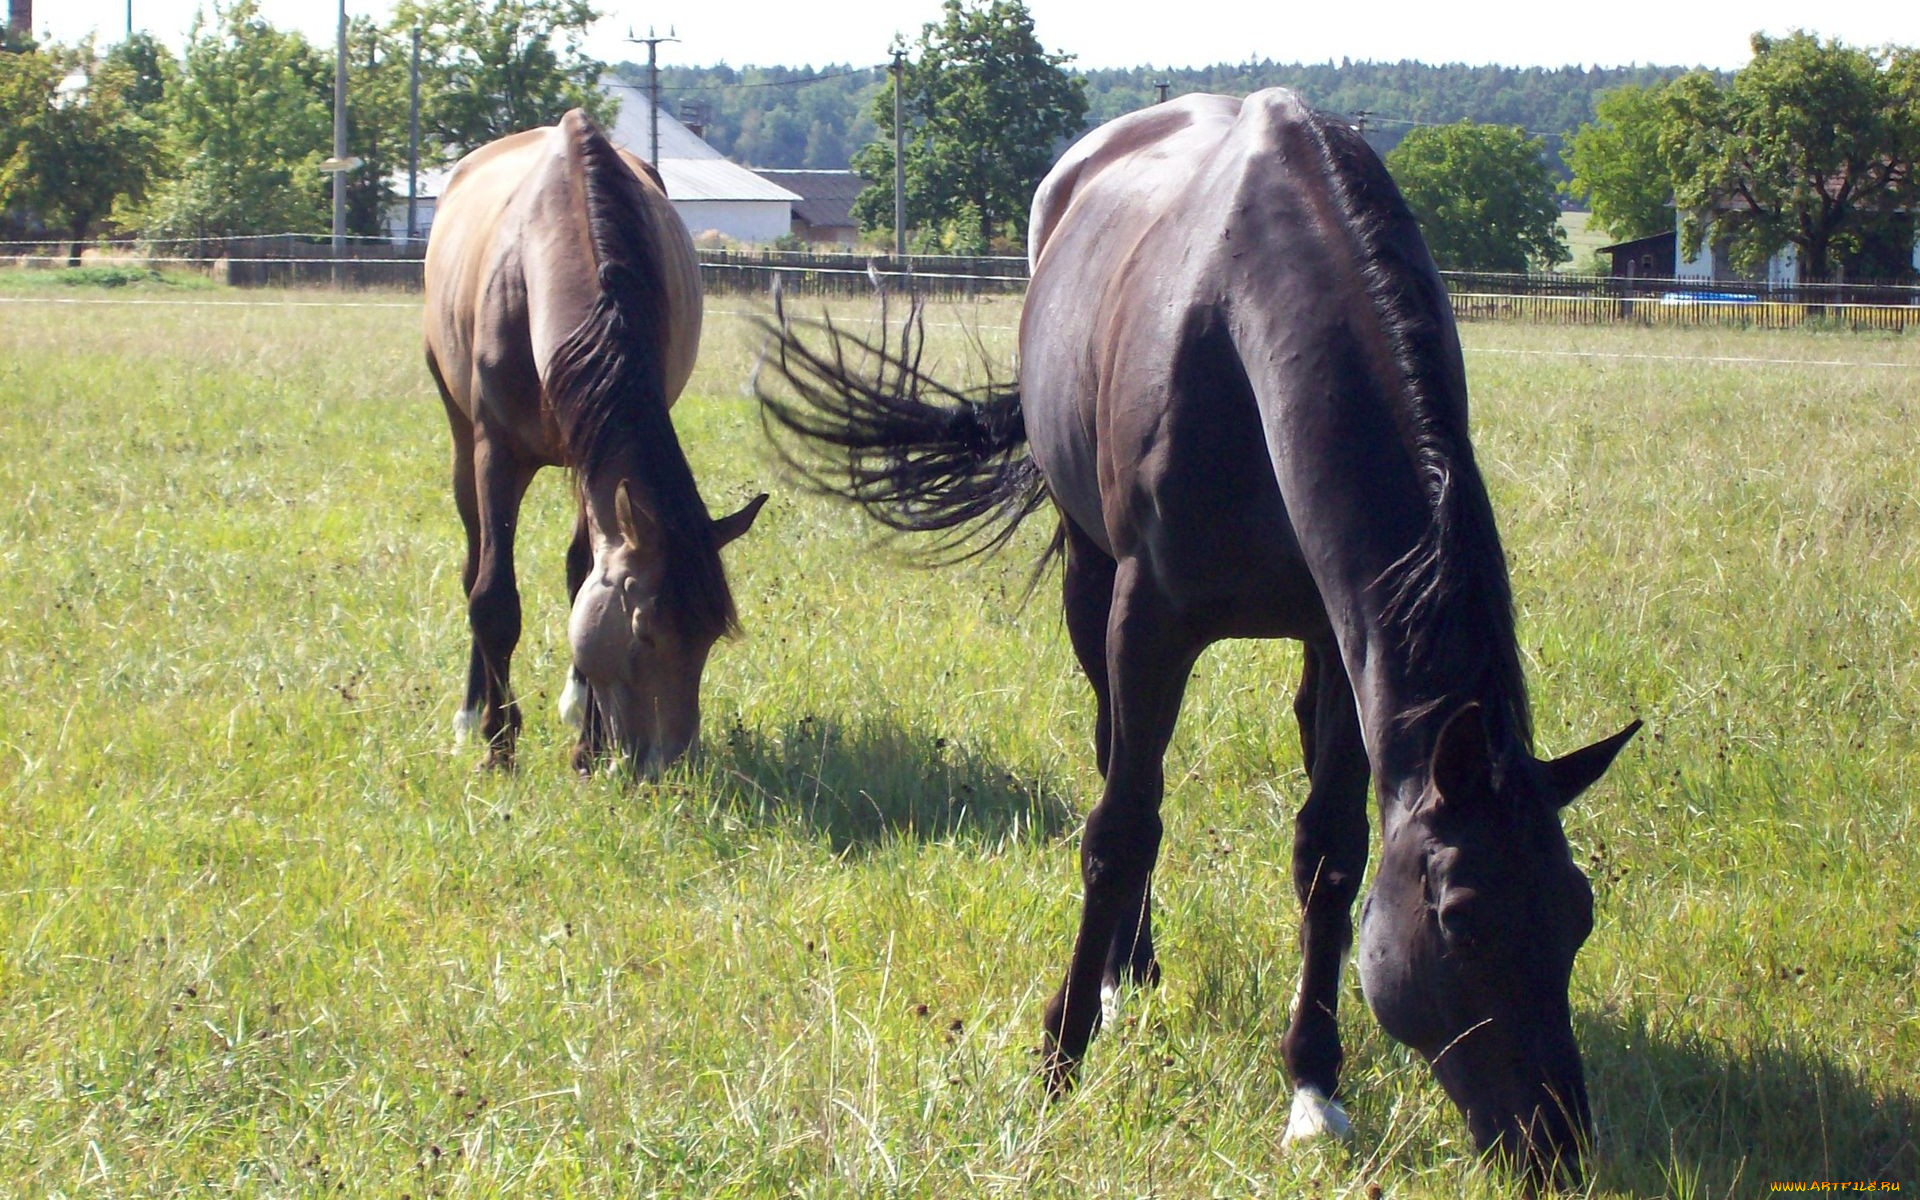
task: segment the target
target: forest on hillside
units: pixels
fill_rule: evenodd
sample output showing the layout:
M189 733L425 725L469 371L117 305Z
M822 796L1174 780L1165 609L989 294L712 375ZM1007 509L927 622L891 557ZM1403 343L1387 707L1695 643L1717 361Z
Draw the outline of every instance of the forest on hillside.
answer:
M1155 102L1155 82L1166 81L1171 96L1194 92L1247 93L1275 85L1293 88L1318 107L1356 117L1365 111L1367 139L1383 154L1415 126L1462 121L1515 125L1543 138L1554 170L1564 176L1560 155L1563 136L1592 118L1595 99L1605 91L1628 84L1659 84L1685 73L1684 67L1554 68L1355 62L1292 64L1261 60L1196 68L1101 69L1077 72L1087 87L1090 126ZM816 67L662 67L662 106L670 113L703 125L708 141L731 159L756 168L847 168L853 154L877 135L870 113L873 97L889 83L884 65L829 64ZM646 66L623 62L612 70L635 84L645 84Z

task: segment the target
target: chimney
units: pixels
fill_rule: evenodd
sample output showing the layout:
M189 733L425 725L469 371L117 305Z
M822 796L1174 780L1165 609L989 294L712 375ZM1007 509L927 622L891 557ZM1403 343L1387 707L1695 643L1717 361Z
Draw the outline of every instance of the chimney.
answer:
M8 29L23 34L30 35L32 24L32 0L9 0L9 12Z
M696 136L704 139L704 131L709 121L709 109L705 102L682 98L680 102L677 117L680 123Z

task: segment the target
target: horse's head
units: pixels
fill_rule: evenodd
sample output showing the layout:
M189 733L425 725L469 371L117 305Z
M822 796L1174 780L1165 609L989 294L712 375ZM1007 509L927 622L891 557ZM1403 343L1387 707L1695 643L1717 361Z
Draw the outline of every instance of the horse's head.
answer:
M576 595L568 631L575 669L590 690L577 765L587 769L603 750L614 750L636 771L650 776L673 762L692 745L698 730L700 681L711 647L727 627L731 612L690 612L690 605L670 603L669 572L677 569L657 523L644 508L635 505L623 480L615 493L616 537L597 537L592 568ZM748 530L768 496L761 494L733 515L712 521L712 554Z
M1536 1183L1577 1182L1581 1151L1592 1135L1580 1054L1573 1035L1568 992L1574 958L1593 926L1593 891L1572 858L1559 811L1602 774L1639 725L1638 720L1613 737L1548 763L1519 750L1499 759L1491 748L1483 712L1476 703L1450 717L1435 743L1427 786L1384 832L1379 865L1361 917L1361 977L1366 998L1385 1031L1426 1056L1437 1079L1465 1116L1478 1149L1516 1164Z

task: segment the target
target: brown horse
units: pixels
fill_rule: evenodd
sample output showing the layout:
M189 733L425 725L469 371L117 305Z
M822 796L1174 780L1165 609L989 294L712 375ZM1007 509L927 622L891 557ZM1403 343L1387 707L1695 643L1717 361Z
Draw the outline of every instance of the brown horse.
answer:
M1334 1015L1368 848L1367 785L1374 783L1382 851L1360 928L1362 988L1383 1028L1424 1055L1482 1149L1521 1163L1533 1179L1576 1178L1591 1119L1567 993L1575 953L1592 926L1592 895L1563 835L1559 810L1602 774L1637 726L1556 761L1536 759L1503 551L1468 438L1466 380L1448 297L1412 218L1380 162L1347 124L1314 112L1284 90L1247 97L1192 96L1111 122L1074 145L1043 182L1035 199L1017 389L964 397L920 374L917 321L890 347L827 327L824 351L783 327L772 363L791 391L762 388L763 410L814 484L855 500L896 529L987 532L990 544L1047 497L1059 515L1069 638L1097 696L1096 746L1105 792L1087 818L1081 852L1084 909L1066 978L1044 1013L1047 1074L1053 1088L1067 1088L1114 989L1156 979L1148 886L1161 838L1162 761L1193 663L1220 638L1290 637L1306 644L1296 713L1310 791L1296 821L1292 871L1302 914L1303 973L1282 1051L1296 1090L1287 1140L1347 1129L1335 1092L1342 1054Z
M720 521L709 518L668 416L691 373L701 326L701 286L692 243L650 166L612 146L577 109L557 125L509 136L470 153L455 169L439 204L426 257L426 349L453 432L453 488L468 540L463 580L473 640L465 702L455 721L457 737L478 727L491 765L511 765L521 718L509 684L510 660L522 626L512 549L520 504L534 474L543 466L566 466L575 478L578 512L567 564L573 663L561 709L582 727L574 764L585 771L607 750L650 773L682 754L697 733L699 682L710 647L738 621L718 551L750 527L766 495Z

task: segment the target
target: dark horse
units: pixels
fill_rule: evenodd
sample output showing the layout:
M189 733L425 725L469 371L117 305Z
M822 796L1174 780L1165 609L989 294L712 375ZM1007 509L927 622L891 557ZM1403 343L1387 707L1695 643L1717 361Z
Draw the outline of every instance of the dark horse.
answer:
M985 528L992 544L1049 496L1059 515L1070 642L1097 695L1096 749L1106 784L1082 837L1083 913L1066 978L1044 1013L1046 1071L1055 1090L1068 1086L1114 988L1155 979L1148 884L1162 834L1163 760L1191 668L1204 647L1221 638L1291 637L1306 645L1296 709L1310 791L1296 821L1293 868L1302 915L1303 974L1282 1051L1296 1090L1288 1139L1347 1128L1334 1096L1342 1055L1334 1017L1369 840L1365 796L1371 774L1381 817L1381 858L1361 916L1361 983L1383 1028L1424 1055L1483 1150L1519 1163L1535 1181L1576 1179L1591 1117L1567 996L1574 956L1592 926L1592 895L1563 834L1559 810L1601 775L1638 725L1559 760L1536 759L1503 551L1469 443L1464 368L1446 292L1410 214L1379 161L1353 131L1282 90L1247 97L1192 96L1122 118L1087 135L1053 169L1035 196L1017 389L962 396L922 375L916 322L890 347L827 326L824 349L783 327L770 361L786 386L762 386L763 410L804 472L900 530L947 530L948 547Z
M692 243L650 166L616 148L576 109L557 125L509 136L470 153L455 169L439 204L426 259L426 355L453 430L453 488L468 540L464 580L473 640L465 702L455 723L458 735L478 726L492 764L510 765L521 720L509 683L509 665L522 625L512 550L520 505L533 475L543 466L563 465L573 470L579 507L567 567L573 664L561 709L582 726L574 763L583 770L612 750L643 771L656 770L682 753L697 733L699 681L712 644L738 620L718 551L752 525L765 494L726 519L710 519L667 413L691 373L701 325L701 287Z

